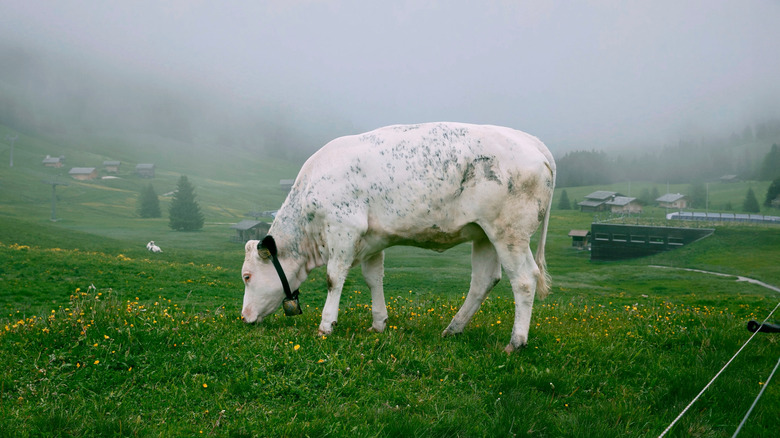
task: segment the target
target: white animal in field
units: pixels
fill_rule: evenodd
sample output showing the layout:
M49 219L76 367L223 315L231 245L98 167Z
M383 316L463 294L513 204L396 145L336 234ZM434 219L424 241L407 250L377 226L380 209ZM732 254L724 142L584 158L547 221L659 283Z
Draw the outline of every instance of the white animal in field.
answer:
M556 172L553 156L541 141L526 133L504 127L449 123L389 126L359 135L341 137L328 143L306 161L264 240L246 242L242 273L245 285L242 315L247 323L262 321L285 301L286 312L291 289L296 292L312 269L326 264L328 292L319 329L321 335L330 334L337 319L343 284L350 268L360 263L372 296L373 331L384 331L388 316L383 293L384 249L396 245L409 245L441 251L464 242L472 241L472 272L470 288L464 303L442 334L460 334L504 272L510 279L515 301L515 316L510 341L505 350L509 353L527 344L534 295L543 297L549 293L550 282L545 263L544 250ZM541 223L541 228L535 259L528 243Z
M147 245L147 249L150 251L154 253L160 253L162 252L161 248L154 243L154 241L150 241Z

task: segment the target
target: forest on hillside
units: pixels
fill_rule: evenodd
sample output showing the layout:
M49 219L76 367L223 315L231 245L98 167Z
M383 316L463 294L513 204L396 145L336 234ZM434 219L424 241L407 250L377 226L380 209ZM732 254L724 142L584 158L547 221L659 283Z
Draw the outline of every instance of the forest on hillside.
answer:
M734 133L727 137L693 141L681 141L676 145L632 154L628 152L612 153L596 150L576 150L556 158L558 174L557 187L570 187L607 184L624 181L652 181L662 183L689 183L715 180L725 175L734 175L743 180L772 180L780 176L780 153L777 148L780 143L780 119L774 119L745 128L741 134Z

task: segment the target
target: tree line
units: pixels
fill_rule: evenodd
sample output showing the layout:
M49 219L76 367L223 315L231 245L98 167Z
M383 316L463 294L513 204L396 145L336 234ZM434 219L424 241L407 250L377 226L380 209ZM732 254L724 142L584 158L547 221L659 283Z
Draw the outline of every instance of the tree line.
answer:
M675 146L669 146L656 151L630 156L622 155L611 155L599 150L579 150L570 152L556 159L558 175L556 184L560 187L571 187L610 184L629 180L676 184L712 180L725 175L735 175L744 180L770 181L780 176L780 152L778 148L780 137L780 120L759 125L760 129L747 129L740 135L734 134L729 138L695 142L683 140ZM761 152L761 144L771 145L766 152Z

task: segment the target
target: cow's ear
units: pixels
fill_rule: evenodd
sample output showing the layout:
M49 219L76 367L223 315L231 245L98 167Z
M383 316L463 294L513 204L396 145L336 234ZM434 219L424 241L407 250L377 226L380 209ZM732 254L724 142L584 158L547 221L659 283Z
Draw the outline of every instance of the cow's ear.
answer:
M259 256L264 259L268 259L277 254L276 244L272 236L268 235L260 242L259 242L257 247Z

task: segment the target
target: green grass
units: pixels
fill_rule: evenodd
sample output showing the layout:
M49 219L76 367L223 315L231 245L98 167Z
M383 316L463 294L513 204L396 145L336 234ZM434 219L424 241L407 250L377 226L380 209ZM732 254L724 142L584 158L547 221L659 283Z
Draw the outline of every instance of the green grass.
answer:
M528 347L510 356L502 352L511 332L513 297L507 280L500 282L462 335L446 339L439 336L462 302L470 280L470 246L462 245L443 253L398 247L387 250L385 288L390 317L386 333L371 333L370 296L357 268L347 278L336 331L325 339L315 336L326 294L324 269L318 267L302 287L303 316L288 319L279 312L256 326L241 322L243 246L231 241L235 231L229 228L249 210L277 208L283 198L277 180L294 177L296 166L233 151L213 154L206 165L186 154L186 145L159 146L156 140L140 139L132 143L99 138L58 143L19 135L14 168L0 167L0 436L493 436L658 436L750 336L744 326L749 319L762 319L778 304L778 294L733 278L649 267L653 265L693 268L751 277L780 286L780 228L719 224L713 236L669 253L623 262L590 262L588 252L571 248L570 229L588 229L594 215L553 209L546 256L553 279L553 295L535 305ZM752 342L675 427L670 436L730 437L777 360L778 336L761 333ZM134 162L158 162L158 176L151 181L159 194L172 189L181 173L192 179L207 222L202 232L171 232L165 218L148 220L135 217L136 197L147 181L131 175ZM105 159L123 160L122 179L81 183L66 179L66 170L43 169L39 160L46 154L67 154L69 165L99 165ZM780 386L771 382L741 436L773 436L779 427ZM739 209L750 182L739 185L710 185L711 205L730 203ZM40 181L57 177L71 185L58 189L57 222L49 222L51 188ZM571 200L601 188L627 193L627 186L567 188ZM643 217L664 224L663 210L649 207ZM151 255L144 247L154 239L165 252ZM644 184L633 181L630 191L635 197ZM761 184L752 187L762 201ZM11 132L0 126L0 137ZM687 185L669 189L685 192Z
M649 263L715 269L735 274L752 265L753 275L774 284L780 283L776 266L764 257L776 249L780 233L774 228L721 229L697 248L689 247L649 259L624 263L591 263L559 236L581 216L572 212L558 217L547 252L555 283L552 297L535 305L529 347L509 357L502 350L511 332L512 298L506 281L501 281L462 336L441 339L440 334L461 303L470 277L467 245L439 254L404 247L388 250L386 284L390 321L386 334L370 333L369 293L355 269L347 282L336 333L324 339L316 336L326 281L320 268L301 289L305 315L289 319L279 313L254 327L241 323L240 249L208 255L197 249L178 249L157 257L139 248L119 252L126 240L98 239L51 225L19 240L49 242L45 245L10 242L9 236L24 225L5 219L0 248L3 259L0 330L0 435L29 436L49 435L84 436L127 435L303 436L352 434L358 436L657 436L748 338L745 322L763 318L778 301L776 294L729 278L646 267ZM757 337L674 429L672 436L727 436L733 432L777 359L777 336L763 335ZM779 426L775 408L780 392L772 382L744 430L745 436L767 436ZM732 257L728 265L721 260L722 247L740 247L740 241L763 257Z

